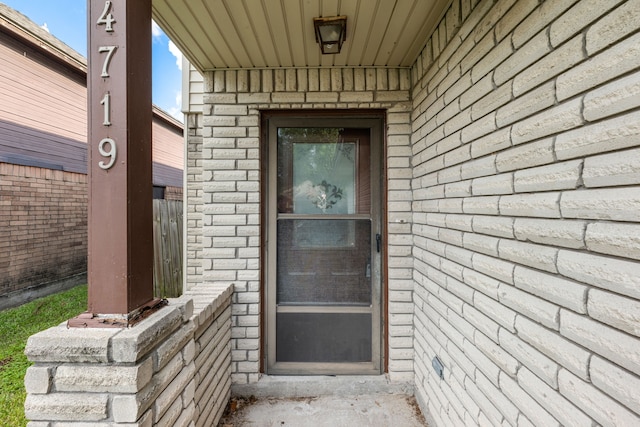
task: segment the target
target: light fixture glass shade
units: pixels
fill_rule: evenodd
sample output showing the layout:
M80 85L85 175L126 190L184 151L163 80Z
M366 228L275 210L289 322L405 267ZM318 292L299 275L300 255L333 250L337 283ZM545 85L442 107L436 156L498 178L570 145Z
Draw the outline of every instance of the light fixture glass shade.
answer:
M328 17L314 18L314 24L316 40L320 45L323 54L335 54L340 53L342 45L346 39L346 16L339 16L335 17Z

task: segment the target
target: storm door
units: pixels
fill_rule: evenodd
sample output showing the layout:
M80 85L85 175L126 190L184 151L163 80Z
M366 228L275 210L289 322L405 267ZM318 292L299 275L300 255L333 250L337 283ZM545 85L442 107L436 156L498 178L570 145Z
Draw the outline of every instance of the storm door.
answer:
M348 120L332 118L299 120L287 119L272 119L269 123L269 196L267 238L267 373L274 374L368 374L380 373L381 228L380 219L381 178L380 171L380 120Z

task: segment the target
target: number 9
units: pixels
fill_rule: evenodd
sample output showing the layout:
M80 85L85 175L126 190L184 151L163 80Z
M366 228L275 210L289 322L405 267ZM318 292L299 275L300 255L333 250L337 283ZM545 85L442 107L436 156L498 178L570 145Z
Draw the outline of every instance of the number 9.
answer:
M99 167L105 170L110 169L114 164L116 160L117 148L114 140L110 138L105 138L100 141L98 147L99 153L104 157L110 158L109 162L105 164L103 160L99 162ZM109 151L106 151L104 147L105 144L109 144Z

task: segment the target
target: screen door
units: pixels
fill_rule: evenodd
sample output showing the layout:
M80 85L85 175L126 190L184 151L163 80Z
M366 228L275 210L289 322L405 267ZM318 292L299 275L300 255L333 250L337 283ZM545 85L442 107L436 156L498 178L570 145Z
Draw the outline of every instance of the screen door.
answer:
M351 374L380 373L380 268L381 236L379 216L380 202L379 137L371 135L380 127L346 120L311 120L275 119L270 122L269 161L269 217L267 253L268 263L267 308L267 372L273 374Z

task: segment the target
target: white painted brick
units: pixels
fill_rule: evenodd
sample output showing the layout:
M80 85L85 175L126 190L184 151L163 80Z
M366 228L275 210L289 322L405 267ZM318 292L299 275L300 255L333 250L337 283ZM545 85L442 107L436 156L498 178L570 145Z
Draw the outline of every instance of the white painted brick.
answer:
M583 36L579 35L567 43L552 51L547 55L539 60L535 65L524 70L514 79L514 95L519 96L543 82L550 80L564 71L569 70L585 58L583 51ZM552 93L555 94L555 85Z
M640 353L638 349L640 345L640 339L626 334L608 326L602 324L585 316L581 316L562 308L561 313L561 327L560 331L562 335L578 343L602 356L635 373L636 375L640 375Z
M161 427L176 426L176 420L179 418L183 408L183 402L180 396L178 399L173 400L170 406L166 410L163 415L160 419L156 418L154 425Z
M472 221L472 215L462 215L450 214L446 216L445 221L446 227L457 230L464 231L471 231L472 229L471 225Z
M463 110L472 105L484 96L489 93L493 90L493 82L492 75L488 75L479 81L472 84L470 89L463 93L460 97L460 106Z
M180 395L190 381L194 376L196 371L195 364L191 363L183 368L180 372L163 390L154 401L154 418L157 420L170 408L172 403L176 400L181 400Z
M529 217L556 218L560 218L560 208L559 204L560 196L560 192L549 192L547 193L519 194L515 195L508 195L500 197L499 204L499 210L502 215Z
M523 367L518 372L517 379L520 386L551 414L565 426L581 427L591 425L592 422L590 418L563 397L555 390L550 387L530 371Z
M111 392L134 393L140 390L148 383L151 378L153 370L153 363L151 358L147 358L141 364L134 366L118 366L114 365L98 366L74 365L63 364L57 368L54 381L57 391L81 391L90 389L99 392Z
M557 96L559 100L563 100L597 86L615 77L633 70L640 66L640 33L625 39L607 50L572 68L558 77L556 84Z
M466 285L481 292L486 295L490 296L494 299L497 299L497 294L500 283L499 281L470 269L465 268L463 272L464 282Z
M601 153L629 147L634 147L640 145L640 112L631 112L631 113L609 119L564 133L559 134L556 138L555 151L558 159L561 160Z
M495 28L496 37L500 40L512 32L515 27L522 22L527 15L538 6L537 2L533 0L517 1L517 7L514 7L507 11L496 24L496 30Z
M497 172L496 165L496 155L487 156L477 159L465 162L461 167L461 178L466 179L492 175Z
M513 227L516 238L523 241L529 241L546 245L559 246L579 249L584 247L584 239L586 223L584 221L543 219L516 218Z
M473 268L478 271L506 283L513 284L513 275L514 265L513 263L495 258L481 254L475 253L473 256Z
M580 178L582 167L582 160L574 160L574 161L552 164L524 170L516 171L514 175L514 187L516 192L525 192L548 191L574 189L578 187L581 182Z
M543 426L555 426L560 427L561 424L540 405L513 380L506 373L502 372L500 376L500 388L510 399L531 421L534 425Z
M581 112L582 104L580 99L575 99L556 106L541 112L527 119L518 122L513 125L512 140L514 144L519 144L562 132L580 126L583 122Z
M540 5L519 25L515 28L513 36L513 42L516 47L522 46L526 41L541 30L546 27L572 5L577 0L562 0L549 3L546 2Z
M456 197L466 197L471 196L471 179L466 181L462 181L454 183L446 184L445 187L445 197L449 198Z
M462 207L463 199L461 198L457 198L453 199L444 199L438 201L438 208L439 212L446 213L463 213Z
M447 246L445 250L446 258L451 260L463 266L472 267L472 252L459 247L451 246Z
M566 370L561 370L559 374L559 387L560 393L596 420L600 424L606 426L631 426L640 424L640 418L614 400L595 388L590 384L583 381Z
M447 105L437 113L435 117L436 123L439 126L444 124L461 111L458 100L454 100L453 102ZM440 149L439 152L443 152Z
M233 116L240 116L248 114L248 110L247 106L243 105L214 105L213 110L213 114L222 116L226 115Z
M512 82L502 82L498 88L490 92L471 106L471 116L474 121L481 117L496 110L511 101L512 95Z
M604 48L627 35L637 31L640 18L640 3L636 0L629 0L622 3L622 5L609 13L592 25L588 30L586 34L586 51L590 55ZM611 6L611 3L603 1L604 5Z
M498 43L498 45L494 47L481 59L475 64L471 70L472 81L475 83L495 69L496 65L501 63L511 56L513 51L511 40L506 39ZM500 83L507 80L500 80Z
M471 214L499 215L499 208L500 196L485 196L481 197L464 198L463 205L463 209L464 213Z
M585 238L586 247L591 251L640 260L640 224L623 223L598 222L588 224L586 229Z
M469 71L456 80L454 84L449 87L444 94L443 99L445 103L449 103L458 98L472 86L471 75ZM465 108L469 105L465 105L461 108Z
M511 376L515 376L519 367L519 362L493 341L483 334L477 331L474 336L474 344L502 370Z
M496 160L496 167L498 171L503 172L529 168L535 166L547 164L554 162L553 149L553 138L547 138L541 140L518 146L498 153Z
M585 160L583 174L582 174L585 187L593 187L618 186L640 184L640 149L635 149L631 150L621 151L597 156L589 157Z
M516 263L528 266L550 272L557 273L556 263L556 259L558 251L556 248L524 242L504 239L500 239L498 247L500 258L515 262Z
M499 339L498 334L500 327L497 323L488 316L468 304L463 307L463 316L481 332L498 344Z
M24 405L26 418L33 420L45 420L80 421L86 422L107 420L107 409L109 397L107 394L89 393L55 393L51 394L41 395L28 394Z
M455 295L465 302L472 304L473 300L473 296L474 290L470 287L458 280L451 277L447 277L446 282L446 289L454 295ZM458 265L449 261L445 261L450 265ZM444 260L442 265L447 265ZM446 271L445 267L442 271Z
M479 234L471 233L465 233L463 237L463 244L464 248L475 252L479 252L491 256L498 257L498 239L494 237Z
M52 382L52 367L32 365L27 368L24 380L25 389L28 394L44 394L49 393Z
M590 289L589 291L587 307L589 316L593 318L637 337L640 337L640 301L628 298L611 293L602 291L598 289Z
M565 368L587 381L589 377L589 365L592 354L581 347L564 338L555 331L548 329L541 325L522 316L516 317L516 327L518 336L523 340Z
M504 393L504 392L500 390L497 383L493 383L482 374L477 374L476 384L479 389L499 411L505 418L505 422L513 422L515 424L518 417L519 410Z
M626 406L637 414L640 414L640 378L604 359L594 355L590 363L590 378L592 383L607 394Z
M472 191L474 196L496 195L501 194L509 194L513 193L513 173L505 173L486 177L472 179Z
M565 276L590 285L638 299L640 298L640 276L638 273L638 263L607 257L571 251L559 250L557 264L559 273Z
M495 68L494 80L496 84L500 85L514 77L515 75L529 67L549 52L551 48L549 42L547 32L541 31L531 39L521 46L506 60ZM512 42L507 39L506 42Z
M542 299L522 291L510 285L501 284L498 290L498 295L499 301L517 312L526 316L535 321L555 330L559 330L559 307Z
M573 35L577 33L595 20L600 18L605 10L621 0L589 0L585 1L575 2L576 4L554 22L550 25L550 36L552 45L557 46Z
M470 149L470 145L465 145L454 150L447 152L444 157L444 163L445 167L447 167L465 162L471 158Z
M640 187L628 187L630 188L600 189L595 190L573 191L563 192L560 204L562 215L566 218L574 218L608 220L636 222L640 222Z
M587 287L583 285L563 278L520 266L516 266L514 272L514 281L516 287L538 296L553 303L573 310L579 313L586 313Z
M464 353L475 365L477 369L481 372L496 386L498 386L499 376L501 371L499 367L481 351L471 342L467 340L464 340L463 349Z
M500 329L499 334L499 344L514 357L546 383L553 388L557 388L557 375L559 367L553 360L549 358L539 351L516 336L504 329Z
M438 173L438 182L442 184L445 183L456 182L461 179L461 166L453 166L443 170Z
M511 146L511 131L510 127L505 129L500 129L480 138L474 139L471 143L471 154L473 158L478 158L490 154L495 153L508 147Z
M584 109L583 113L586 120L593 121L626 111L640 106L640 70L628 76L613 81L588 93L585 97L584 102Z
M493 236L510 238L514 238L514 219L507 217L489 216L475 215L473 218L472 228L474 232Z
M496 121L499 127L503 127L529 116L537 112L550 107L555 103L555 88L553 82L550 82L526 94L515 99L505 106L498 109L496 117Z
M493 132L498 128L495 122L495 112L487 115L482 118L475 121L469 125L465 127L462 131L462 139L463 143L467 143L475 140Z
M509 331L515 331L515 322L516 312L504 306L497 301L477 291L474 295L474 307Z
M494 398L494 400L500 398L504 398L500 393L492 394L479 389L478 387L470 377L465 378L465 389L476 404L480 407L482 411L480 414L481 418L484 414L484 419L488 420L489 425L499 425L503 418L503 415L488 398L488 396ZM506 410L514 405L509 402L502 407ZM490 384L487 380L485 383Z

